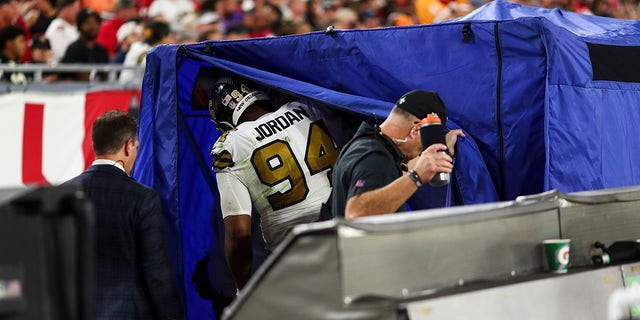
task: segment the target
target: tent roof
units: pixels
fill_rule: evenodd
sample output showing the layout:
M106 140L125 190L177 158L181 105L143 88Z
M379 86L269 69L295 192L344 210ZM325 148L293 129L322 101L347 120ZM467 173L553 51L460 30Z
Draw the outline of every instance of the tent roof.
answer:
M526 18L540 18L546 28L551 28L556 27L561 28L576 36L592 39L600 39L609 43L613 43L617 42L620 45L636 45L640 44L640 22L635 20L627 20L610 18L588 15L557 9L550 9L527 6L499 0L487 4L467 15L458 19L452 20L444 23L482 21L497 21L512 20Z

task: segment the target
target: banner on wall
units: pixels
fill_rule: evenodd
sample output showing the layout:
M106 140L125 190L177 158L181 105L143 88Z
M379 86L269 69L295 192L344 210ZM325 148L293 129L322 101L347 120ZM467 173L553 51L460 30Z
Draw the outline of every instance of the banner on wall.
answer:
M35 184L59 184L79 174L90 165L95 158L91 146L91 125L98 116L109 110L119 110L130 112L131 102L136 90L106 90L90 92L85 91L59 92L19 92L0 95L0 148L3 154L0 158L0 188L21 186Z

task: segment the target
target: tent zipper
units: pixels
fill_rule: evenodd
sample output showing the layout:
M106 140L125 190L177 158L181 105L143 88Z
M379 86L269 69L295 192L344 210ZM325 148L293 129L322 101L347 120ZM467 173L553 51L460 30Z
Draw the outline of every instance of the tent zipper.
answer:
M496 102L496 121L498 133L499 146L498 165L499 172L501 179L498 189L500 200L506 200L506 179L504 167L504 141L501 114L501 94L502 72L503 63L499 35L499 23L494 23L494 35L497 57Z

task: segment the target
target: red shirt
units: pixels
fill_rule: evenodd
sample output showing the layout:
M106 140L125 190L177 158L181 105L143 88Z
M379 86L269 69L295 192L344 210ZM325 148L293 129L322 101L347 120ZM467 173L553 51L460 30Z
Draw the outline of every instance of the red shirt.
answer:
M22 16L19 16L14 24L22 28L25 32L25 36L26 48L25 52L20 60L22 61L20 62L30 62L32 58L31 49L30 47L31 35L30 29L27 26Z
M112 19L113 20L104 21L101 25L97 35L96 42L104 47L111 57L115 53L117 45L117 39L116 35L118 30L125 22L124 20L116 18Z
M249 38L257 38L273 36L274 35L273 31L269 28L263 30L255 32L249 32Z

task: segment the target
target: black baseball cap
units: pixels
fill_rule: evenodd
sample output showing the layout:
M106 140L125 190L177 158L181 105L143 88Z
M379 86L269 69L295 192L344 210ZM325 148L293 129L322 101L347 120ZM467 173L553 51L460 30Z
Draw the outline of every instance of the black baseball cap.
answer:
M435 92L423 90L413 90L400 97L396 103L395 106L408 112L420 119L426 118L428 114L436 113L441 120L443 124L446 122L447 116L447 109L443 102L437 93Z
M32 43L31 48L34 49L51 49L51 46L49 41L46 37L42 36L40 37L39 37L32 39Z

